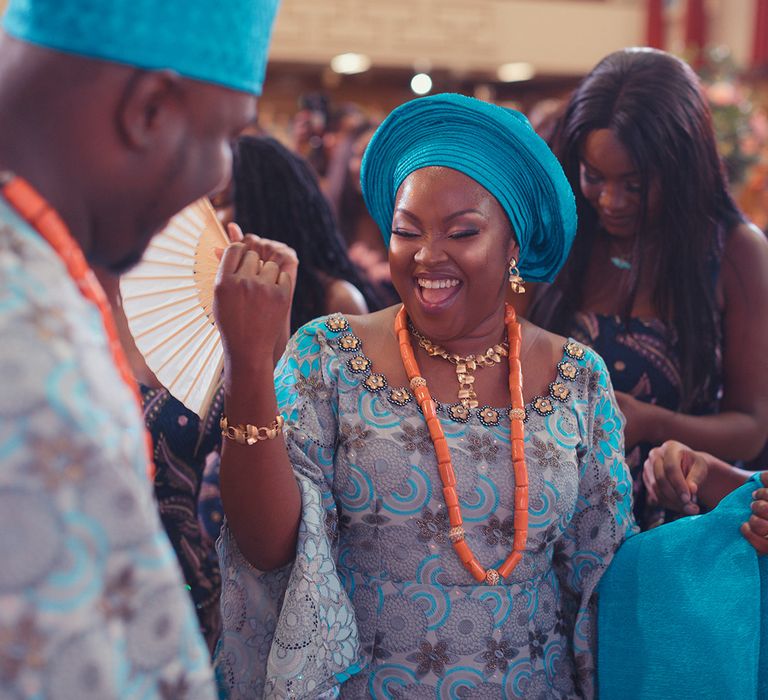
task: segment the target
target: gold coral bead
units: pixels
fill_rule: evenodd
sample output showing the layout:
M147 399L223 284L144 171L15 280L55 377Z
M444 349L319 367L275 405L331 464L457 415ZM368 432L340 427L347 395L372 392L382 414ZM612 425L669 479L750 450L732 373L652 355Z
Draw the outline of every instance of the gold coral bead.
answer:
M509 410L509 418L512 420L525 420L526 416L525 409L521 408L513 408Z
M426 380L420 376L414 376L410 381L410 385L413 390L417 389L415 388L426 386L427 384Z

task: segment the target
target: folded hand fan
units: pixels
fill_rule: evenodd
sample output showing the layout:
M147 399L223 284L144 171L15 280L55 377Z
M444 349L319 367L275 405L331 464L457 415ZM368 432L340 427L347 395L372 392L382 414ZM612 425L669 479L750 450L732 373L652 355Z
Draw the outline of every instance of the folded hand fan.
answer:
M123 306L130 330L138 348L150 368L169 392L193 412L203 416L211 400L223 369L223 351L220 336L213 319L213 291L218 262L214 249L228 246L229 241L209 201L204 198L195 202L176 215L162 232L153 238L140 264L122 276L120 284Z

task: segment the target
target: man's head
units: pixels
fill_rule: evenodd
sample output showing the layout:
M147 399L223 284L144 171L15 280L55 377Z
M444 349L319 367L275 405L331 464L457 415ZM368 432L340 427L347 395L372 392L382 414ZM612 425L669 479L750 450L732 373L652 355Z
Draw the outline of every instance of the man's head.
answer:
M50 0L11 0L0 41L0 111L4 116L0 144L0 169L10 169L31 181L61 214L93 263L118 272L137 262L153 234L174 214L189 203L219 187L231 170L230 142L256 115L256 97L261 90L270 28L278 0L232 0L214 5L204 0L101 0L70 0L64 4Z

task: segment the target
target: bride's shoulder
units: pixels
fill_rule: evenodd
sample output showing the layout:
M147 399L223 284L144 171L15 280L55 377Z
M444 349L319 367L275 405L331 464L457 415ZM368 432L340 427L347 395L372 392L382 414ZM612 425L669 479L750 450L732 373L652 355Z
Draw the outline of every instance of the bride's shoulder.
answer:
M560 362L564 359L574 361L578 364L587 366L591 368L601 370L605 369L604 362L598 353L591 348L572 338L563 336L553 333L525 320L521 320L523 337L528 335L531 340L530 354L545 366ZM526 349L524 341L522 351L524 356Z
M520 354L524 357L528 355L537 359L541 364L551 366L561 360L564 348L569 339L546 330L522 318L521 323L523 342ZM529 340L526 344L526 336Z
M603 359L592 349L575 340L545 330L529 322L521 320L523 340L521 355L524 376L529 377L530 384L537 385L546 383L548 377L554 376L559 379L571 381L586 380L588 388L609 381L609 374Z
M400 308L400 305L395 305L381 310L369 313L357 315L347 315L346 317L353 332L356 335L367 344L374 344L382 341L393 334L394 322L396 315Z

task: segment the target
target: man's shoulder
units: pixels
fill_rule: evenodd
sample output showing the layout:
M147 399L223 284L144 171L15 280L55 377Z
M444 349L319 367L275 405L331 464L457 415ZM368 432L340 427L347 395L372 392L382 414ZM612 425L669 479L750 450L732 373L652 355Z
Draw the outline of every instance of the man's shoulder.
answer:
M47 277L36 277L22 264L20 269L8 261L7 257L0 262L0 341L2 345L0 356L0 386L4 387L0 395L0 411L8 415L13 412L13 405L22 412L26 403L47 397L48 402L58 390L70 397L76 395L80 387L72 374L82 374L92 362L100 363L97 338L88 341L94 330L90 310L77 297L70 294L66 282L56 279L56 270Z
M37 332L36 343L53 352L61 350L65 344L46 342L57 337L63 340L69 335L71 325L81 325L89 321L89 314L84 312L85 302L55 251L24 222L16 219L5 206L0 206L0 334L4 345L25 328L34 328ZM10 356L18 343L14 343L14 347L4 348L3 355Z
M52 265L44 275L41 268L27 265L27 254L36 247L33 239L28 249L24 237L3 229L0 223L0 388L0 450L7 449L5 465L18 460L28 465L54 463L56 454L59 462L81 462L85 453L104 463L117 460L132 471L143 474L146 470L142 421L130 391L119 376L110 353L99 311L81 296L77 288L60 266ZM34 251L36 261L48 253L43 249Z

